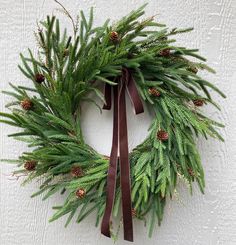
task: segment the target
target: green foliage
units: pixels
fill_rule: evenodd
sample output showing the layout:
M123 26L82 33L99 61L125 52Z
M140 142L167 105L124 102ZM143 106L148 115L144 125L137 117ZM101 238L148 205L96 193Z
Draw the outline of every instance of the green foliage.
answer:
M13 97L14 101L8 105L9 113L0 113L1 122L20 128L20 132L10 135L16 139L27 143L31 150L22 154L18 161L20 170L15 173L28 173L25 183L37 178L45 179L39 190L32 197L42 194L44 200L59 192L67 196L64 204L55 208L56 212L50 221L54 221L64 215L69 214L66 227L78 211L77 222L80 222L93 211L97 211L96 226L102 216L105 208L105 198L106 178L109 160L97 152L84 142L81 126L81 115L80 106L83 101L91 102L96 104L93 98L97 97L104 101L103 93L99 90L101 83L108 83L115 86L114 79L121 74L121 70L123 66L131 69L136 81L140 95L145 103L154 113L153 121L149 129L149 136L130 153L132 188L132 200L138 219L143 220L147 217L150 237L156 220L160 226L163 215L166 199L173 196L179 176L184 178L190 186L196 180L202 192L204 191L204 174L195 140L196 136L202 135L206 138L209 136L223 140L216 128L224 126L208 118L194 105L192 101L199 99L219 107L211 98L209 91L213 90L225 97L223 93L211 83L200 77L194 70L198 69L215 72L204 63L205 59L198 54L198 50L175 46L173 36L193 29L176 29L170 30L163 25L156 22L153 17L139 21L144 13L145 5L120 20L113 26L109 25L109 19L100 27L93 27L93 9L91 9L89 18L81 11L79 17L79 29L73 21L74 36L68 36L66 30L62 32L59 21L55 16L49 17L41 23L41 28L36 35L39 46L38 56L36 58L29 48L27 56L20 54L21 62L19 68L26 78L32 80L32 86L27 87L11 85L13 91L5 93ZM38 161L35 171L29 172L23 168L24 161ZM118 186L113 213L117 217L120 206L120 188ZM73 177L70 173L73 166L82 167L84 175L78 178ZM29 110L24 110L19 106L26 98L32 101L33 107ZM157 134L160 129L168 133L168 140L164 141L158 139ZM78 188L83 188L86 192L85 198L78 199L75 194ZM118 33L119 39L115 42L110 39L110 34L113 30ZM45 79L41 84L36 80L37 74L41 74ZM159 91L160 96L155 96L150 93L150 88ZM168 51L168 55L162 55L164 51ZM191 60L187 59L190 55Z

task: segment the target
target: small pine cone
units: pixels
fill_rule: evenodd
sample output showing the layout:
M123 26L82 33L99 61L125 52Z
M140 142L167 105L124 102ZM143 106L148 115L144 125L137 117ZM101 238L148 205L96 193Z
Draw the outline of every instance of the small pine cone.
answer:
M111 219L109 223L110 228L114 227L113 226L113 221Z
M170 56L170 49L163 49L165 50L161 50L159 54L162 56L166 57Z
M157 133L157 138L162 141L168 140L169 137L168 132L167 132L163 130L159 130Z
M63 53L63 57L65 57L69 55L69 49L65 49Z
M195 74L197 74L198 70L196 67L191 66L191 68L190 66L187 70Z
M204 100L200 99L195 99L197 100L193 100L194 105L198 107L200 107L204 105Z
M188 171L189 175L193 177L194 175L195 177L194 171L190 168L188 168Z
M135 209L133 207L131 211L132 213L132 217L136 217L137 215L137 213Z
M28 160L30 161L26 161L24 165L24 168L29 171L34 171L36 167L37 163L37 162L33 160Z
M31 110L33 106L33 105L32 101L28 99L24 99L24 100L20 102L21 107L25 110Z
M150 95L157 97L159 97L161 94L157 89L153 88L149 88L148 91Z
M44 83L45 78L43 74L39 73L38 72L35 76L35 82L39 83L40 85L43 81Z
M75 178L83 176L83 171L81 167L77 166L73 166L71 169L71 173L72 177L76 177Z
M82 188L81 188L77 190L75 194L76 194L77 197L81 199L85 197L86 193L86 191Z
M119 34L117 32L113 31L111 32L110 33L110 40L114 42L117 42L119 38Z

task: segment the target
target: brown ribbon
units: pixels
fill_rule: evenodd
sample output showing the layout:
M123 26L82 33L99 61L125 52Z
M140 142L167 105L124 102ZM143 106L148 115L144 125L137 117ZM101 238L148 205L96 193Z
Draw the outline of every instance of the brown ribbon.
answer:
M101 233L110 238L110 220L114 201L116 184L116 180L118 160L119 159L120 169L120 178L121 188L122 206L124 235L124 239L128 241L133 241L132 207L131 200L130 168L129 163L128 143L127 124L126 111L125 90L127 89L128 93L133 105L136 114L142 113L144 111L143 106L136 87L135 82L130 70L123 67L121 76L116 79L118 86L112 86L108 84L105 85L105 95L106 105L102 108L110 111L111 107L112 87L113 89L113 99L114 103L113 118L113 136L107 180L107 185L106 206L101 227ZM119 157L118 156L118 149L119 151Z

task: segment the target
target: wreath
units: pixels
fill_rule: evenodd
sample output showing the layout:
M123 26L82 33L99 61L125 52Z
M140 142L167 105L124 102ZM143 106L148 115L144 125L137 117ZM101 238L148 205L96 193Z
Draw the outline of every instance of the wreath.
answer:
M67 30L61 31L59 19L53 16L39 23L39 30L35 33L39 48L37 58L29 48L27 57L20 53L22 63L19 68L26 78L31 80L29 86L18 86L10 84L13 90L3 92L13 97L14 101L6 105L10 112L0 114L2 122L21 129L21 131L8 136L27 143L32 150L24 153L16 160L9 160L18 164L19 169L14 174L27 176L23 183L28 183L35 179L43 180L38 192L31 197L44 193L43 201L58 192L65 195L65 202L61 205L52 208L56 210L50 221L56 220L62 216L68 214L67 226L75 215L78 223L91 213L96 211L96 226L102 221L101 230L104 235L116 238L117 234L111 222L111 217L119 217L123 223L125 240L133 241L132 219L135 218L148 223L148 234L151 236L155 222L161 223L167 198L172 198L175 193L178 179L183 179L192 192L192 183L196 181L202 193L204 193L204 173L196 143L196 137L203 135L206 139L210 136L224 141L216 129L224 126L201 113L200 107L209 104L219 107L212 99L209 90L213 90L225 98L223 93L211 83L199 76L198 71L203 70L214 73L212 69L205 64L206 59L199 55L197 49L174 46L174 35L191 31L193 29L169 29L154 20L154 16L139 20L144 14L145 5L125 16L115 24L110 25L108 20L100 27L93 27L93 9L91 8L89 18L81 10L76 22L61 4L63 10L73 23L73 32L71 36L67 34ZM104 104L104 109L111 109L112 103L114 116L112 149L110 158L99 153L85 142L81 126L81 108L84 101L96 103L97 96ZM143 142L128 153L125 101L125 91L127 91L137 114L142 112L144 103L154 114L149 130L148 136ZM104 92L100 87L104 85Z

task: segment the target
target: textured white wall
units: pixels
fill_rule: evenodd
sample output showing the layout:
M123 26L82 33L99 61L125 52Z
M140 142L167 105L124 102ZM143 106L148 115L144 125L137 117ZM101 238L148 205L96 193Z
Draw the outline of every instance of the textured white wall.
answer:
M147 10L147 15L157 14L157 18L171 27L184 27L195 26L195 32L180 37L180 43L192 47L199 47L202 54L208 57L209 64L217 70L217 76L207 75L205 76L220 87L229 97L224 101L216 95L214 99L222 105L222 113L216 112L214 108L208 107L204 110L214 118L224 121L227 128L221 131L226 140L225 144L212 140L206 141L200 140L199 145L206 174L206 195L201 195L196 187L192 198L184 186L180 183L179 190L179 200L169 201L162 226L156 228L152 239L147 238L146 231L142 223L135 222L135 244L184 245L236 245L236 239L236 138L235 134L236 122L235 96L236 92L236 1L230 0L171 0L167 1L151 0ZM0 245L42 245L109 244L113 242L100 235L99 228L94 228L94 217L90 217L80 225L73 223L65 230L63 226L66 219L48 225L47 221L52 213L51 206L63 202L62 196L56 196L43 203L40 198L30 199L29 195L37 189L38 184L34 183L23 188L19 186L20 182L11 178L10 174L14 166L4 164L0 166ZM36 28L36 19L40 19L53 12L56 6L52 0L0 0L0 89L9 89L9 82L28 85L29 83L20 73L16 67L19 60L18 52L25 51L29 47L35 48L35 42L33 32ZM62 3L74 14L81 8L87 11L91 4L95 6L96 23L100 25L108 16L115 20L143 3L143 1L133 0L129 1L101 0L63 0ZM102 116L94 109L89 107L84 114L85 122L88 126L85 130L88 141L101 151L108 154L110 146L112 118L110 112L105 112ZM16 158L26 147L8 138L7 134L14 132L14 129L0 124L0 158ZM147 111L144 115L139 116L139 120L133 116L129 107L130 116L129 120L130 130L130 147L136 146L146 134L150 117ZM4 106L10 99L1 94L0 101L0 111L5 110ZM122 239L122 233L118 244L126 244ZM105 126L100 130L101 124Z

